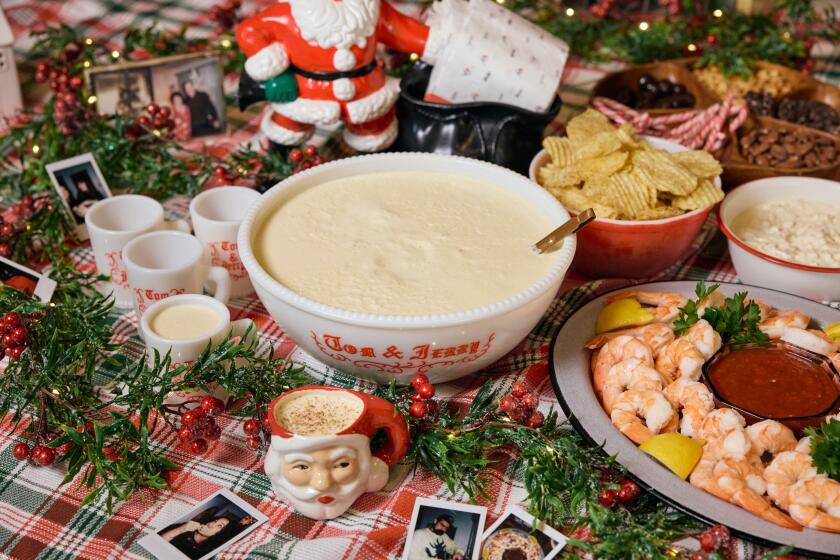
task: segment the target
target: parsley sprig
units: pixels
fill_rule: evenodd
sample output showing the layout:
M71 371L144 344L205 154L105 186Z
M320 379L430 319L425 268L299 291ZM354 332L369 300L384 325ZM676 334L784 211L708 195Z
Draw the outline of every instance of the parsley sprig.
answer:
M770 338L759 329L760 315L760 309L754 301L746 302L747 292L740 292L725 298L722 306L705 306L701 317L699 309L703 302L719 288L719 284L708 286L702 280L697 283L695 291L696 299L690 300L680 309L680 313L675 323L676 333L681 335L702 318L706 320L721 336L723 342L739 344L748 343L766 344Z
M840 481L840 420L833 418L817 427L805 428L804 434L811 437L811 453L813 462L819 474L825 474L836 480Z

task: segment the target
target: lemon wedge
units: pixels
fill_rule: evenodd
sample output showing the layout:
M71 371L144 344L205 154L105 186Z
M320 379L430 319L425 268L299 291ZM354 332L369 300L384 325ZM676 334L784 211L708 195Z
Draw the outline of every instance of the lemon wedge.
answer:
M840 322L836 322L824 328L824 332L831 338L836 341L840 341Z
M601 333L610 331L621 328L644 325L652 322L654 318L651 312L643 308L637 300L630 298L616 300L606 305L600 312L596 321L596 333Z
M653 436L640 445L639 449L659 460L663 464L683 479L687 478L701 458L703 445L702 440L692 438L676 433L666 433Z

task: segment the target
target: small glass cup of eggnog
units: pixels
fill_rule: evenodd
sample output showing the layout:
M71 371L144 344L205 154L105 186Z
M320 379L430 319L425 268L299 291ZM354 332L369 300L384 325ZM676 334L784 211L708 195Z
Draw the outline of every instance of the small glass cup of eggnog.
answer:
M231 321L230 312L225 304L212 297L198 294L182 294L169 297L152 304L141 317L140 322L141 333L146 343L147 360L151 365L155 359L155 351L161 358L170 353L172 367L193 361L210 345L214 348L229 335L233 337L257 336L253 320L247 318ZM195 390L176 392L167 400L167 404L177 404L185 400L206 395L205 391ZM212 396L224 400L225 396L223 391L218 389L213 391Z

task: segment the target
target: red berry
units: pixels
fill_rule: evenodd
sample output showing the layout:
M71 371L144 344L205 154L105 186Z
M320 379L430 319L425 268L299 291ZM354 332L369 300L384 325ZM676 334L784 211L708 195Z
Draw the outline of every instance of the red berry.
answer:
M426 403L421 401L413 403L409 408L409 414L415 418L421 418L425 417L428 412L428 407Z
M703 552L694 552L690 555L689 560L707 560L707 555Z
M48 73L50 69L50 67L48 63L43 61L36 64L36 71L40 73Z
M82 80L80 76L74 76L69 79L69 84L72 88L76 89L80 88L82 84Z
M0 242L0 256L5 257L7 257L11 255L11 247L8 243L2 242Z
M429 380L427 376L423 374L416 374L412 379L411 383L412 387L416 390L422 385L429 384Z
M713 534L719 539L722 544L728 541L730 537L730 533L728 528L722 525L716 525L708 530Z
M35 198L30 195L26 195L22 197L20 202L26 207L31 209L34 205L35 200L33 199ZM17 317L17 313L11 312L14 313Z
M637 498L641 492L641 490L638 485L633 482L628 480L625 480L620 483L621 487L618 493L618 500L625 505L632 503Z
M511 396L509 395L502 398L499 403L499 406L502 411L510 415L517 406L517 401Z
M534 392L524 394L521 399L523 404L530 409L534 409L538 406L539 402L539 398Z
M246 442L248 447L253 450L257 450L261 447L263 442L262 438L256 436L248 437Z
M255 419L249 419L244 423L243 430L246 435L252 436L256 436L261 432L261 428L258 421Z
M203 438L199 438L192 442L191 447L192 452L198 454L204 453L208 447L207 441Z
M20 316L17 312L9 311L3 317L3 321L12 328L20 325Z
M288 157L291 163L298 163L302 161L303 157L303 153L299 148L294 148L290 150Z
M33 451L33 457L37 463L45 466L51 464L55 459L55 452L52 448L41 446L36 446Z
M4 223L0 228L0 237L6 238L10 237L15 234L14 226L8 223Z
M318 148L313 145L306 145L303 151L305 156L309 158L316 156L318 153Z
M108 446L103 448L103 454L106 459L110 461L116 460L119 456L119 451L116 446Z
M161 107L159 113L162 118L167 119L170 117L171 113L171 109L169 107L163 106L165 107Z
M220 400L215 398L211 396L206 396L201 399L201 407L207 414L216 415L220 414L224 409L224 405Z
M219 178L225 178L227 174L227 170L223 167L219 166L214 169L214 174Z
M527 383L523 381L518 381L512 384L510 394L515 397L519 398L523 397L528 391L529 387Z
M153 103L149 103L151 104L147 105L146 110L149 114L154 115L158 114L160 108L157 104Z
M26 329L22 327L17 327L9 334L14 341L19 344L22 344L26 342L28 338L28 333Z
M11 333L2 334L2 338L0 338L0 343L2 343L2 346L8 350L16 345Z
M698 539L702 551L709 552L714 552L720 547L721 541L718 535L711 530L708 530L699 535Z
M527 425L532 428L539 428L544 422L544 416L542 412L536 411L530 415L527 421Z
M424 399L420 394L415 392L410 395L410 398L412 402L418 402L424 400Z
M716 44L718 39L716 35L712 34L709 34L706 38L706 42L711 45L715 45Z
M192 427L197 424L200 417L197 412L197 409L193 409L185 412L181 415L181 421L184 426L188 427Z
M426 383L427 384L420 385L417 389L417 393L424 399L428 399L432 398L435 394L435 389L433 385Z
M6 349L6 354L9 358L13 360L17 360L21 357L24 350L24 346L14 346Z
M219 439L221 435L222 431L220 427L216 424L214 424L207 430L206 437L209 439L214 441Z
M193 432L189 429L191 428L183 427L177 431L177 436L180 441L185 443L191 441L193 438Z
M606 507L612 507L615 505L617 498L617 491L613 489L602 488L599 493L598 499L600 503Z
M151 122L150 118L146 115L140 115L137 119L137 124L144 127L148 127L151 123Z
M24 460L29 457L30 449L28 444L22 442L15 445L13 449L13 456L18 460Z

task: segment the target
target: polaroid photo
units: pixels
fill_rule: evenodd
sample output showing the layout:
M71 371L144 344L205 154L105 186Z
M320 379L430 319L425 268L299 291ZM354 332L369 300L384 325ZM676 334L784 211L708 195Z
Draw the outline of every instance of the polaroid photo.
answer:
M140 545L161 560L204 560L212 557L253 531L259 526L268 520L266 516L227 489L222 489L208 498L191 510L153 533L145 536L139 541Z
M151 103L170 108L175 139L183 141L224 132L226 128L225 105L223 87L224 75L219 59L215 54L195 53L92 68L86 72L86 78L96 104L97 111L104 114L136 115L141 112Z
M449 560L478 560L480 556L480 541L486 517L486 508L454 502L417 497L408 531L402 560L427 560L445 558Z
M72 158L50 163L45 168L57 192L65 207L73 219L76 226L76 234L82 241L88 237L85 227L85 214L96 202L113 196L92 153L86 153Z
M57 285L57 282L48 277L38 273L13 261L0 257L0 284L14 288L23 292L30 296L38 297L41 301L45 303L49 302Z
M549 560L557 556L566 544L567 539L563 534L539 521L522 508L514 507L505 512L484 534L481 546L481 558L488 560Z

